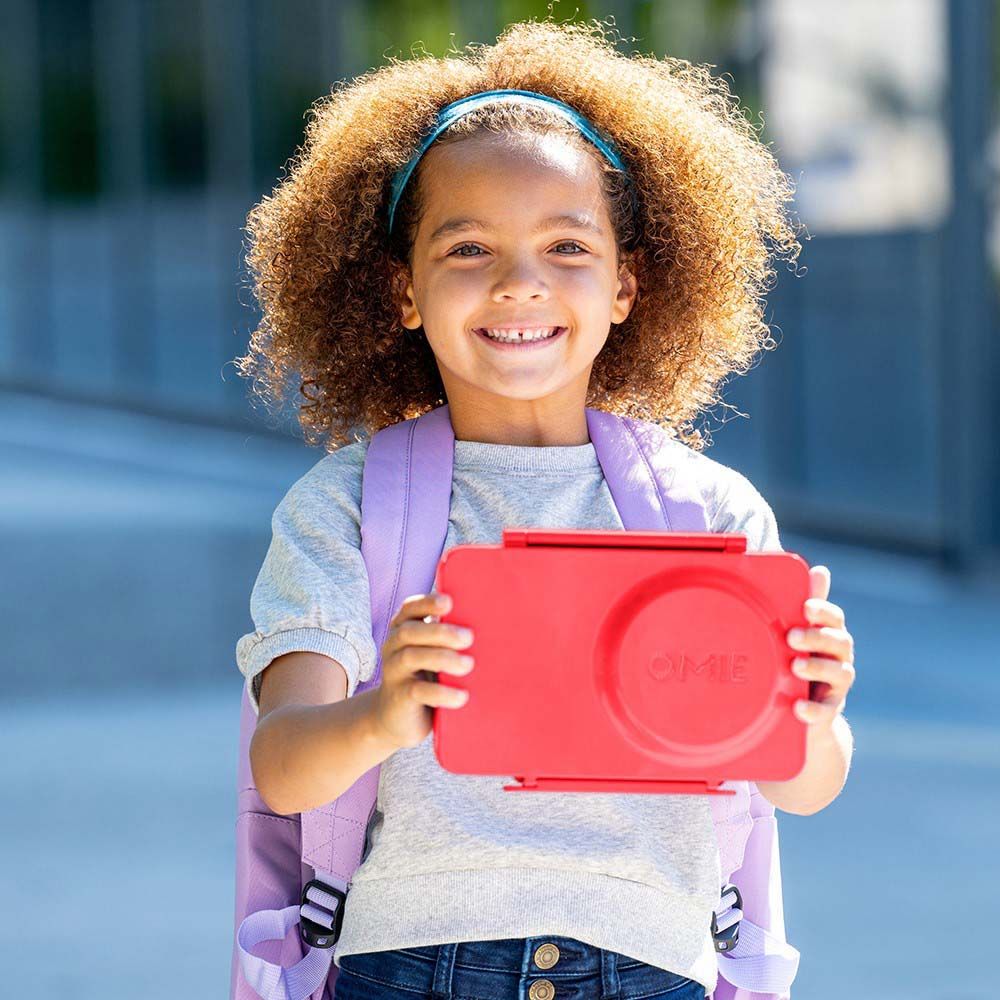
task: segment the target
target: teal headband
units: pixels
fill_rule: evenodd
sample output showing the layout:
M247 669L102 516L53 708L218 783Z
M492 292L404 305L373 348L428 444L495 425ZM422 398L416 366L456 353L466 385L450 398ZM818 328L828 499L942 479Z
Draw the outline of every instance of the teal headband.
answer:
M440 134L458 119L487 103L522 103L551 109L574 125L606 158L618 170L627 173L623 160L611 141L603 137L589 121L575 109L559 100L540 93L515 89L502 89L479 92L454 101L441 109L431 130L424 136L412 157L393 177L388 212L388 230L391 234L397 203L410 177L421 157Z

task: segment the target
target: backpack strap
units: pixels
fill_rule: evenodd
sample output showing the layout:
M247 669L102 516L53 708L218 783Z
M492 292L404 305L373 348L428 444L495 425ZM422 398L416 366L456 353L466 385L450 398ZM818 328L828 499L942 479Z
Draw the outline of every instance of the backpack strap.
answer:
M406 595L430 592L446 536L450 506L454 437L446 405L424 415L384 428L373 436L367 451L362 483L361 550L369 575L373 633L379 657L372 678L358 685L356 693L378 686L381 680L381 650L391 618ZM303 874L305 884L300 902L280 909L262 909L249 914L238 927L236 947L245 983L266 1000L325 1000L332 985L328 980L350 880L361 862L368 823L376 804L381 765L369 770L333 802L301 814L301 865L312 870L312 879ZM282 940L295 924L301 925L296 939L301 957L289 966L267 961L251 952L261 941Z
M722 823L716 815L716 827L720 842L720 860L723 856L723 845L728 839L729 857L737 857L737 868L729 873L724 861L723 877L740 887L742 914L736 947L719 954L719 982L711 1000L787 1000L798 969L801 953L786 941L783 911L783 899L777 822L773 805L763 797L753 782L738 782L737 797L715 796L729 801L730 813Z
M709 531L703 500L693 485L677 474L683 445L669 438L657 425L587 407L586 414L589 434L614 502L626 530L649 530L687 532Z
M375 686L381 682L381 651L391 619L405 596L429 593L433 587L437 564L443 554L450 510L454 449L454 436L446 404L421 416L389 426L375 434L368 448L363 475L361 549L369 573L373 634L379 657L376 672L368 686Z

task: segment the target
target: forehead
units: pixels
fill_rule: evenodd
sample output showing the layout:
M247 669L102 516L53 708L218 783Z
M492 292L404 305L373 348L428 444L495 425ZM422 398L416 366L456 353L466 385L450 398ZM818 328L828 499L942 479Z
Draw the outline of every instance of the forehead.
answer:
M511 226L559 213L586 215L607 228L609 221L598 167L593 157L558 134L522 136L487 133L440 146L432 146L421 160L420 181L424 209L417 238L427 238L442 222L457 216L487 221L495 227Z

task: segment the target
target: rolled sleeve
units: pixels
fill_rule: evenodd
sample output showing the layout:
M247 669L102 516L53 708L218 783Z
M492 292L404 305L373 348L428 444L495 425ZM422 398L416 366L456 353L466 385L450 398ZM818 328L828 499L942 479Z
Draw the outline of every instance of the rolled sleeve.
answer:
M358 685L364 653L360 651L350 636L313 627L287 629L267 635L252 633L242 637L237 645L237 659L248 686L248 694L255 713L259 715L260 675L275 658L288 653L302 651L319 653L329 657L342 665L347 675L347 697L353 696Z
M273 513L271 542L251 593L250 607L254 630L238 639L235 657L255 711L259 714L260 675L276 657L296 651L314 652L327 656L343 665L348 681L347 697L353 696L359 684L373 677L377 655L372 634L369 581L360 546L360 497L365 449L354 443L326 456L291 487Z

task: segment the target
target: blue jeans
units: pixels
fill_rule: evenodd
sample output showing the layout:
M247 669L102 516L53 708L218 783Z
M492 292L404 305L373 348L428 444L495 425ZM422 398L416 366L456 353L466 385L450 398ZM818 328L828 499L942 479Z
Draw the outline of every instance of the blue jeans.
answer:
M342 956L333 1000L529 1000L654 1000L705 1000L705 987L698 982L611 951L607 951L565 936L545 936L464 942Z

